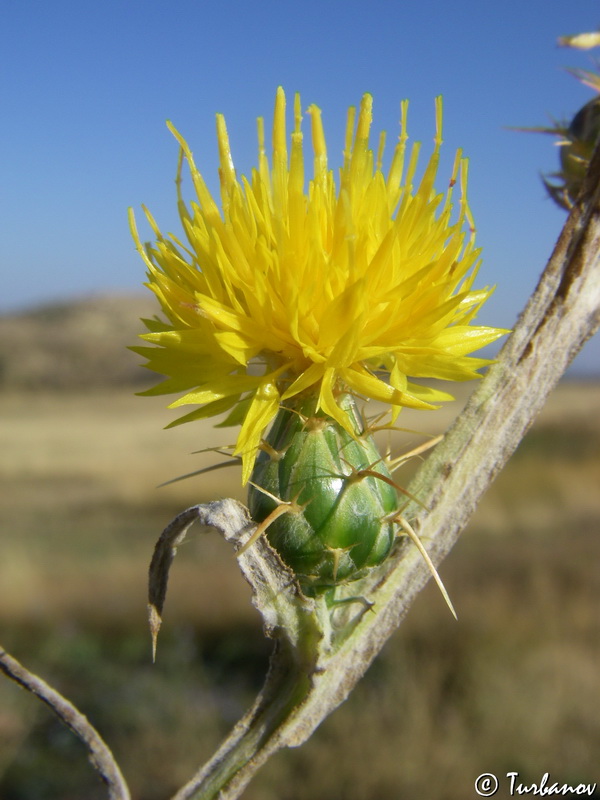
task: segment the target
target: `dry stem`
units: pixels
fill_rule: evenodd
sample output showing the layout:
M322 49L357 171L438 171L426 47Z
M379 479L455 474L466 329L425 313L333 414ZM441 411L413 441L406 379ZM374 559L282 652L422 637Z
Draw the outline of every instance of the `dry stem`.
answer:
M0 647L0 668L5 674L48 705L59 718L82 742L88 751L90 761L108 788L110 800L130 800L130 795L125 781L111 751L95 729L84 716L66 699L44 681L32 673Z

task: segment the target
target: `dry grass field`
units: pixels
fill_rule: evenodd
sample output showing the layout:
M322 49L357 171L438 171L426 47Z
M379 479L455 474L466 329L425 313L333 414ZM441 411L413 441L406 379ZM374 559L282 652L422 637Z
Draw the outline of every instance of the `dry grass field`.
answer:
M209 463L210 458L189 452L229 441L231 432L193 425L163 431L169 418L164 399L136 398L127 390L58 393L7 391L0 396L0 471L2 490L0 541L0 641L19 658L57 685L93 720L116 751L138 800L159 800L185 780L243 711L262 681L269 651L232 554L215 533L196 533L182 549L174 568L156 665L152 665L145 616L146 569L155 539L170 518L187 505L216 497L241 496L235 467L159 489L156 484ZM566 383L561 386L489 494L441 571L459 615L453 621L434 587L429 586L355 692L302 749L278 754L246 792L248 800L403 800L418 797L445 800L474 797L473 781L480 773L518 771L523 781L538 781L546 770L560 782L599 782L600 718L600 385ZM105 796L78 743L35 701L4 679L0 684L0 799L8 800L92 800ZM432 433L443 430L460 406L459 401L447 410L423 416L408 411L401 424Z

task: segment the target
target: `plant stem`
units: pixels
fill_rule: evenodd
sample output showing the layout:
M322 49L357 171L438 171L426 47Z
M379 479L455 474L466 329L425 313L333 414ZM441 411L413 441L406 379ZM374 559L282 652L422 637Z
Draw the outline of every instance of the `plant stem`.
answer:
M32 673L0 647L0 669L10 678L44 702L86 747L91 763L107 786L110 800L130 800L129 790L111 751L95 729L83 714L76 709L67 699L41 679Z

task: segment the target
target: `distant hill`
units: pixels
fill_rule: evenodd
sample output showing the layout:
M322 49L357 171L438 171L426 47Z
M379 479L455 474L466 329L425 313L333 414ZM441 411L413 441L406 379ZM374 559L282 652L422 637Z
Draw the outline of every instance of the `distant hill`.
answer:
M53 391L89 390L125 386L141 390L157 382L158 376L141 366L143 359L126 348L139 342L138 335L145 330L140 318L153 316L159 312L158 301L148 292L144 294L110 294L93 296L77 300L45 304L26 310L0 316L0 391L43 389ZM600 360L600 337L595 337L567 374L568 378L598 379Z
M138 342L138 335L145 329L139 317L153 317L159 309L156 301L149 293L145 295L100 295L74 301L46 304L32 309L0 316L0 390L37 390L41 389L62 391L96 389L120 386L144 387L156 382L156 375L140 366L142 359L126 348Z

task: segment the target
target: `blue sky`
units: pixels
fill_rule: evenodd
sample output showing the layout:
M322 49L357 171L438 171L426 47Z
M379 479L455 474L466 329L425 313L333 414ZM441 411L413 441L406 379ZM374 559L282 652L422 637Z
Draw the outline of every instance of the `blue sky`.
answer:
M282 84L290 96L300 90L304 107L313 102L322 108L332 167L339 162L346 111L366 90L374 95L374 131L387 130L390 143L397 135L400 100L409 97L409 134L429 151L434 129L434 96L444 95L444 157L439 186L443 186L455 149L461 146L470 160L469 197L485 259L478 284L498 284L481 318L482 322L509 328L536 283L566 216L546 198L538 174L555 170L557 155L550 138L508 130L507 126L534 125L571 115L593 95L563 70L567 66L592 67L590 54L556 47L557 36L595 29L600 25L599 0L507 0L503 2L403 0L271 2L202 2L198 0L107 0L103 2L4 0L0 21L1 182L0 312L48 301L110 290L134 290L142 285L145 271L129 237L126 209L147 203L163 230L179 231L173 192L178 147L164 124L170 118L186 137L211 188L217 188L214 112L225 113L238 172L248 173L256 161L256 116L270 120L276 85ZM600 348L593 342L577 360L580 371L598 369Z

